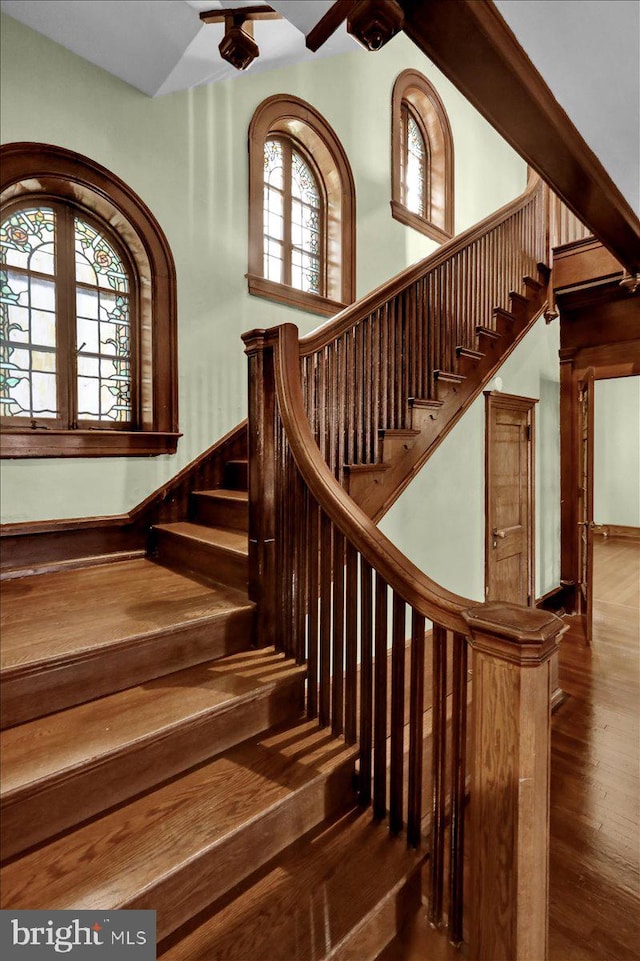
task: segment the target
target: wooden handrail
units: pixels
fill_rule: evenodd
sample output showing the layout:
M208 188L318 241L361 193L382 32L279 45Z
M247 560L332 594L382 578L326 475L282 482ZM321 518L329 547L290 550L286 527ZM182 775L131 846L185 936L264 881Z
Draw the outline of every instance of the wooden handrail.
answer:
M300 356L306 356L326 346L370 313L400 294L418 280L447 261L452 257L510 218L516 212L523 209L531 198L543 190L543 184L537 174L532 174L524 191L496 211L446 242L431 254L400 272L351 305L345 308L329 320L300 339Z
M462 614L476 602L451 592L440 586L417 567L384 535L344 490L330 471L317 446L306 414L301 387L299 358L300 350L296 325L286 324L265 332L265 342L274 347L275 375L280 414L287 437L300 472L319 504L346 538L352 543L366 560L407 603L421 614L452 631L466 633L466 625Z
M535 294L538 313L548 272L540 268L538 280L525 269L547 257L557 231L552 222L555 208L540 182L533 180L522 196L415 267L408 269L301 342L293 323L244 335L249 364L250 592L258 607L259 644L272 644L308 666L307 714L360 748L359 792L362 805L372 804L375 817L388 816L392 835L406 829L409 844L419 847L426 831L430 847L429 916L437 927L448 914L450 939L461 941L467 746L467 649L471 649L474 676L472 766L476 804L472 818L471 863L476 885L507 884L516 906L534 905L515 925L497 893L475 900L471 912L471 956L537 961L546 957L546 885L550 659L564 626L554 615L506 603L478 604L444 588L413 564L377 527L340 484L342 456L366 464L382 416L392 421L384 433L408 436L401 409L409 396L421 398L421 407L436 409L440 401L410 391L427 383L419 365L446 362L459 335L475 331L474 318L458 324L460 309L480 304L498 325L517 319L493 300L519 277ZM447 367L434 371L438 379L457 385L464 377ZM524 310L531 300L515 291L511 294L513 311ZM428 799L423 795L425 751L431 753ZM432 691L425 691L426 655L432 656ZM456 355L472 359L481 355L463 342ZM408 710L409 748L406 759L404 729ZM499 335L487 325L479 328L490 339ZM538 833L519 827L535 819ZM559 229L576 229L568 219ZM472 283L472 297L460 287ZM506 839L518 837L517 851Z

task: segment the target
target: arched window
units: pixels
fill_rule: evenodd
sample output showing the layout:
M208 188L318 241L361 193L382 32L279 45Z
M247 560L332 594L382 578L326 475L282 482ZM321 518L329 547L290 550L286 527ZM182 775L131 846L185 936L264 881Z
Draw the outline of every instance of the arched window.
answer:
M392 214L394 218L441 242L452 237L454 229L453 164L453 145L449 121L440 97L426 78L415 70L407 70L399 75L394 86L392 98Z
M48 145L14 144L2 148L2 185L0 221L0 406L3 456L79 456L174 453L177 445L175 268L165 237L146 206L121 180L88 159Z
M355 204L352 173L342 147L326 121L308 104L294 97L276 96L264 101L255 112L249 131L250 171L249 198L249 289L251 293L325 315L332 315L354 300L355 259L354 254Z

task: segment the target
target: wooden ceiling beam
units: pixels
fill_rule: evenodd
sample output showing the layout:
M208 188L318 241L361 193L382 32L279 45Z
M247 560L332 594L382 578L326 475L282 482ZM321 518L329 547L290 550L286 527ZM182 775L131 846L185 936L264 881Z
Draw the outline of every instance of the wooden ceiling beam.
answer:
M541 176L571 209L618 259L633 276L640 272L640 222L600 162L557 101L491 0L400 0L405 16L404 30L413 41L438 67L506 140Z
M202 22L207 23L213 23L224 22L230 18L248 21L283 19L272 7L265 5L254 5L235 8L219 9L201 12L199 16Z

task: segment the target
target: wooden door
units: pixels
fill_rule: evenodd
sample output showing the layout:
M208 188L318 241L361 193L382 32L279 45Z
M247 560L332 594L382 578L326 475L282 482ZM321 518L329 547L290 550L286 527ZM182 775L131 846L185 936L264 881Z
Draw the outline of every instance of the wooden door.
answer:
M534 506L534 415L536 400L495 392L486 392L486 483L485 594L487 600L502 600L525 605L532 605L534 600L533 573L534 532L533 528Z
M590 367L578 385L579 448L578 465L578 564L579 576L578 609L583 618L583 629L587 643L591 643L593 616L593 536L594 526L593 503L594 443L594 370Z

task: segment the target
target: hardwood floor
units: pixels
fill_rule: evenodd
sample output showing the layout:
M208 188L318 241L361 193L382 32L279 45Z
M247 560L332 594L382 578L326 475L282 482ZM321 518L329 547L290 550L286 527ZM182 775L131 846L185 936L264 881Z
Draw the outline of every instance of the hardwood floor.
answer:
M640 719L640 542L596 539L594 550L594 634L591 648L571 637L561 643L560 682L568 698L554 717L552 732L550 926L549 961L636 961L640 956L640 881L639 874L640 820L639 805L640 773L639 723Z
M640 782L640 542L597 539L595 546L594 635L591 648L575 638L564 638L560 651L560 682L568 698L553 717L552 744L550 885L550 924L548 961L638 961L640 957L640 885L639 874L640 826L639 800ZM424 909L418 912L382 954L377 961L453 961L467 956L466 945L460 953L429 926Z

